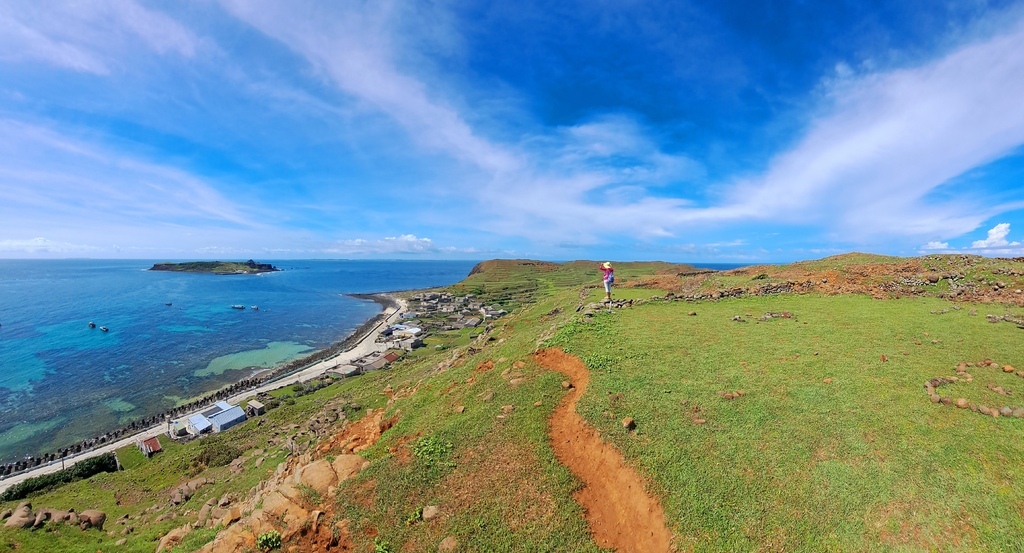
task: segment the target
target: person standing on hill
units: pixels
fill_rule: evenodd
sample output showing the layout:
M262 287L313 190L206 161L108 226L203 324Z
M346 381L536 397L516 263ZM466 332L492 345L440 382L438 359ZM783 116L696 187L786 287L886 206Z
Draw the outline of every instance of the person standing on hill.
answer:
M611 289L614 282L614 270L610 262L605 262L598 267L603 273L603 282L606 293L606 299L610 304L611 300Z

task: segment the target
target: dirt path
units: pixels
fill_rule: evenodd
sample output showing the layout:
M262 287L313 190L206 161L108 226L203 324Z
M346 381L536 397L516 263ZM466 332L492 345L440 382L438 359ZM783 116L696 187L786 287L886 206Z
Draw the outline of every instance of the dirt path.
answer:
M581 360L558 349L545 349L537 352L534 357L541 366L565 374L574 386L560 402L550 419L552 445L558 459L584 482L585 487L574 494L575 499L584 507L594 540L599 546L621 552L666 552L671 550L671 533L667 528L663 510L658 500L647 493L643 481L637 473L625 463L619 451L612 445L603 441L595 429L587 424L576 412L577 401L585 391L589 380L589 372Z

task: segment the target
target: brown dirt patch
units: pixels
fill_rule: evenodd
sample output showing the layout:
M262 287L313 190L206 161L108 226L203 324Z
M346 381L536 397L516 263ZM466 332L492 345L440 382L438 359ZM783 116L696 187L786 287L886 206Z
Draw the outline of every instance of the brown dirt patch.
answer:
M376 442L384 432L391 428L398 421L397 416L387 420L383 419L384 409L378 409L371 412L358 421L346 425L341 432L331 438L320 443L317 447L316 452L318 457L331 453L356 453L365 449Z
M645 484L633 468L627 465L618 450L612 445L603 441L597 431L586 423L576 412L577 401L585 391L589 380L589 373L581 360L558 349L547 349L536 352L535 359L543 367L567 375L574 386L562 399L550 418L552 446L558 459L570 468L586 485L573 496L583 506L595 541L599 546L625 552L658 552L671 550L671 534L667 527L663 510L658 500L647 493Z
M483 362L482 362L474 369L473 373L481 373L489 371L493 369L495 365L493 361L488 360Z

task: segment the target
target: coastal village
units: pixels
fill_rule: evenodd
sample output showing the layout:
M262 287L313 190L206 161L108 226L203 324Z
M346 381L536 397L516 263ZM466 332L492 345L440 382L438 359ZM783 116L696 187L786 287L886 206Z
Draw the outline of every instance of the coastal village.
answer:
M397 315L400 322L386 325L375 337L376 348L372 352L345 363L336 364L325 371L324 377L347 378L387 368L407 353L424 346L426 337L436 333L445 333L478 328L487 321L506 316L508 312L497 305L485 303L472 294L456 295L445 292L422 292L411 296L402 304L406 307ZM188 441L208 434L221 432L244 422L249 418L261 415L277 404L269 393L261 392L241 406L224 401L228 394L241 391L259 384L259 379L247 379L208 397L177 408L161 416L155 416L59 451L0 465L0 479L43 466L51 465L84 453L164 420L167 426L164 435L179 441ZM159 442L152 438L136 440L136 445L147 457L160 450ZM198 412L192 412L203 405L210 405Z

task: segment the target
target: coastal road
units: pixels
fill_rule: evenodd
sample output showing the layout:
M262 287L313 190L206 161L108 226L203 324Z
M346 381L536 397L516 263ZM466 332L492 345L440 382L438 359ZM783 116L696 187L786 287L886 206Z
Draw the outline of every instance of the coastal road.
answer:
M307 381L324 374L330 369L340 365L349 364L358 359L372 353L386 351L386 344L380 344L375 341L385 326L397 322L399 315L408 306L404 300L392 297L400 304L397 308L388 308L383 311L386 317L351 348L331 358L326 359L295 373L253 389L247 390L225 399L229 403L236 404L259 393L272 391L298 382ZM12 486L27 479L58 471L65 467L69 467L80 461L135 444L136 440L166 434L167 430L167 423L161 423L143 431L85 452L64 459L63 463L56 461L0 480L0 493ZM181 420L210 408L206 406L191 413L184 414L177 418Z

